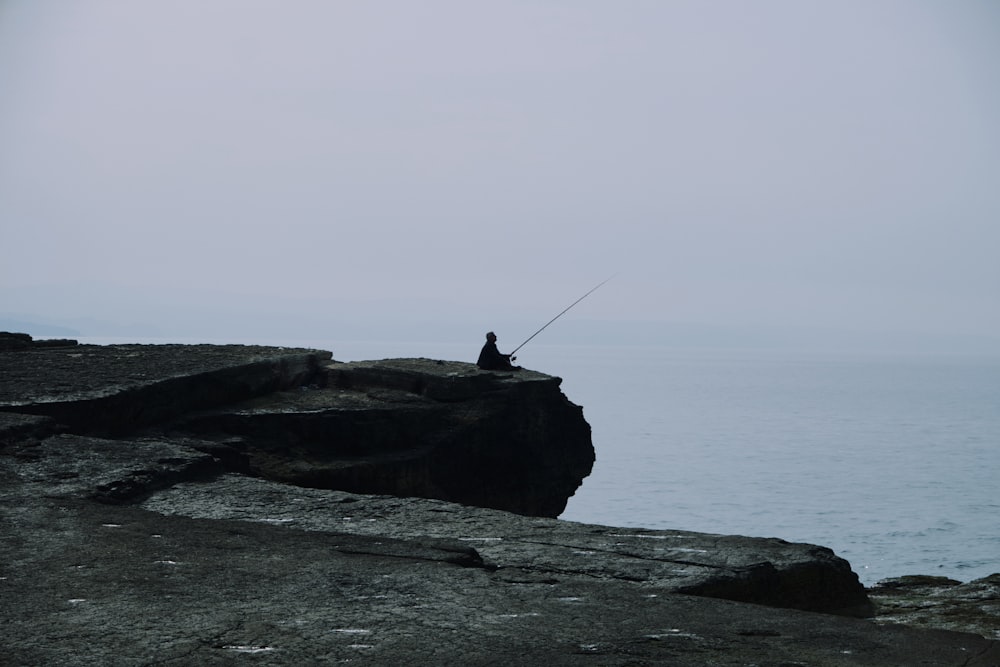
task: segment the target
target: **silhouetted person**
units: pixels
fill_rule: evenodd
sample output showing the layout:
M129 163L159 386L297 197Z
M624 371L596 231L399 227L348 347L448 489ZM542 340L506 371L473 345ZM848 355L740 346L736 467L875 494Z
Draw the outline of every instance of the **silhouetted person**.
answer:
M496 345L497 336L491 331L486 334L486 342L482 349L477 362L478 367L484 370L519 370L519 367L513 366L510 361L517 359L509 355L501 354Z

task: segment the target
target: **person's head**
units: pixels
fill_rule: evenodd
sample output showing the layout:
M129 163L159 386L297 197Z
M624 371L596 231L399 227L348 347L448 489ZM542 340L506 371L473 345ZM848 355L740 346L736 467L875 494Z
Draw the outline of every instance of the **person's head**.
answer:
M486 340L491 343L496 342L497 338L494 332L491 331L486 334Z

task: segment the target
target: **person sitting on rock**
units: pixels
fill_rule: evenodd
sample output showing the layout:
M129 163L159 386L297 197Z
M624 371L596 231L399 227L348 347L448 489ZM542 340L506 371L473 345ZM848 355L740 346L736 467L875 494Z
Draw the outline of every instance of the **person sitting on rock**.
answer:
M496 345L497 336L491 331L486 334L486 342L482 349L477 362L478 367L484 370L520 370L520 368L511 364L517 358L510 355L501 354Z

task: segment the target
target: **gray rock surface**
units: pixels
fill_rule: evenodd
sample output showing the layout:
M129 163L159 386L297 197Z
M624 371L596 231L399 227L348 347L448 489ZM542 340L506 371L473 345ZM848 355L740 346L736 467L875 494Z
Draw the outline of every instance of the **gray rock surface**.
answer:
M598 579L623 581L679 592L787 607L866 616L871 609L848 564L826 548L777 540L676 531L626 529L541 518L525 518L505 512L474 508L433 500L364 495L299 488L231 475L208 482L176 486L145 501L142 507L163 513L203 518L268 522L301 530L335 531L370 537L391 536L409 539L428 537L456 539L475 548L485 562L502 569L508 576L547 579L569 572Z
M1000 572L987 577L964 583L949 578L921 575L912 575L883 580L869 590L869 594L878 611L878 621L888 623L903 623L913 626L976 632L991 639L1000 640Z
M165 421L194 410L211 408L306 384L317 375L320 366L333 356L323 351L235 345L78 345L62 347L44 347L0 352L0 411L52 417L71 432L112 435L131 432L140 427Z
M550 395L559 381L540 374L497 376L421 359L329 367L324 353L232 346L165 349L134 345L94 350L82 345L68 358L63 347L1 353L0 404L0 665L41 665L415 664L426 665L999 665L1000 645L979 635L905 627L816 612L865 613L870 603L848 564L826 548L768 539L587 525L441 501L294 486L284 481L251 477L263 441L278 452L312 442L298 433L277 444L256 419L336 421L336 409L388 423L399 410L417 425L432 411L436 429L459 414L524 421L523 431L545 430L547 415L519 409L526 397ZM218 434L216 426L231 419L254 427ZM291 386L312 387L287 394L278 390ZM104 358L94 375L85 370Z
M359 496L335 491L306 489L228 474L201 482L191 480L151 493L139 506L97 502L92 488L58 466L47 472L37 459L27 471L9 456L0 456L0 529L0 586L4 665L217 665L240 664L294 665L322 663L456 665L995 665L1000 658L997 643L969 634L876 625L871 621L680 594L678 589L699 580L699 568L735 568L764 554L793 559L796 545L754 544L751 539L615 529L460 506L435 500ZM185 458L149 442L141 449L179 472L199 460L196 452ZM718 563L712 564L712 550L720 547Z

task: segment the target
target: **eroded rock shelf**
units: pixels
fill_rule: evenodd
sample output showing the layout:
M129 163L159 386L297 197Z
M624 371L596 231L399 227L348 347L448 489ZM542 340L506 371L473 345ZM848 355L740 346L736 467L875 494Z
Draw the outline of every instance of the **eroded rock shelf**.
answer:
M328 351L249 346L35 345L21 337L0 351L0 571L5 665L204 665L240 663L250 655L261 664L311 664L349 661L364 664L742 665L753 664L891 665L996 665L997 643L978 635L883 625L852 617L872 614L872 603L848 563L824 547L758 538L587 525L555 519L595 464L584 412L562 393L559 378L531 371L492 374L465 363L423 359L338 363Z

